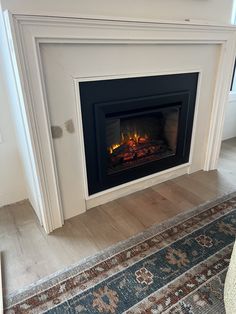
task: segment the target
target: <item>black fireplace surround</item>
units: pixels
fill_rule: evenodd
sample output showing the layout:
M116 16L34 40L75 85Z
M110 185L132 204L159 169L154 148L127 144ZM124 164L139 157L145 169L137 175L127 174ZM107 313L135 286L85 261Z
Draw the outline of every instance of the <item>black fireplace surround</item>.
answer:
M198 73L181 74L128 78L91 81L79 82L86 162L89 195L96 193L121 184L176 166L187 163L189 159L198 77Z

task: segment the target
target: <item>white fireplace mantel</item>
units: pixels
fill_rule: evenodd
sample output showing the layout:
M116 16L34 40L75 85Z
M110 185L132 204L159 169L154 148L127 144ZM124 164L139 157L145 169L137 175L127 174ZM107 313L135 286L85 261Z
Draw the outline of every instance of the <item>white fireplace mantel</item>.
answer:
M108 47L122 45L126 47L138 46L143 47L148 45L158 47L171 45L181 47L204 47L211 45L219 48L219 56L214 76L209 78L214 86L211 101L208 131L204 136L207 140L205 151L201 153L201 168L205 170L216 169L220 150L225 108L227 102L236 48L236 32L234 27L229 25L211 25L186 22L177 22L169 23L153 21L134 21L105 19L54 17L15 15L5 11L5 20L17 87L22 121L24 125L29 155L31 162L29 166L34 180L32 194L40 212L43 226L48 233L64 224L64 220L62 195L55 153L55 148L51 135L51 125L49 107L48 87L46 82L44 70L45 62L42 57L41 45L54 44L60 44L65 47L72 44L79 47L84 46L100 45ZM153 72L148 69L144 71L116 73L112 71L105 75L108 79L114 77L138 76L190 72L196 71L200 73L190 161L182 167L154 175L90 197L87 192L82 130L80 112L80 102L78 92L74 89L74 104L77 114L75 119L79 147L77 152L81 157L81 187L77 190L81 201L77 214L90 207L126 194L144 187L182 174L200 170L194 165L192 154L196 154L196 145L200 146L200 140L196 143L196 136L200 136L198 131L200 121L203 115L204 96L202 80L205 71L203 65L196 61L192 65L178 64L165 70L156 68ZM71 83L74 87L82 80L102 79L105 73L93 71L71 73ZM68 74L69 67L65 65Z

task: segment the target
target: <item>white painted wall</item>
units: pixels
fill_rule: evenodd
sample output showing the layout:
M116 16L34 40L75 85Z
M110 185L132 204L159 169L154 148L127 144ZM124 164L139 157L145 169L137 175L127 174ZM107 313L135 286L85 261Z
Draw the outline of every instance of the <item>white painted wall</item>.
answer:
M220 23L230 23L233 4L233 0L98 0L29 0L2 0L3 9L8 9L14 13L43 14L52 16L53 15L60 15L75 16L79 14L93 16L100 16L127 17L136 19L143 18L151 19L178 20L191 19L195 20L214 21Z
M226 113L224 126L223 135L222 139L224 140L236 137L236 94L231 94L229 98L229 100L227 109Z
M0 145L0 206L12 203L29 197L29 199L39 218L41 221L41 217L37 200L37 191L34 190L35 185L31 162L29 158L29 154L25 132L25 129L22 120L19 102L11 60L8 47L2 12L0 6L0 89L0 131L2 135L3 142Z
M27 198L26 186L25 181L22 165L19 154L14 125L12 117L12 113L10 109L10 99L7 85L4 58L4 52L6 48L4 44L3 26L1 22L0 27L0 98L0 131L1 135L0 144L0 207L7 204L22 200L22 199Z

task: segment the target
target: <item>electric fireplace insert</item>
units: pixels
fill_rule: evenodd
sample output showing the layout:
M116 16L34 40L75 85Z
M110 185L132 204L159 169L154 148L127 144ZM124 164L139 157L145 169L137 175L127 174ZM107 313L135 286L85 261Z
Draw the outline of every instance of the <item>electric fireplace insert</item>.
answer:
M119 79L79 82L86 162L89 195L115 186L188 162L189 157L198 77L198 73L181 74Z

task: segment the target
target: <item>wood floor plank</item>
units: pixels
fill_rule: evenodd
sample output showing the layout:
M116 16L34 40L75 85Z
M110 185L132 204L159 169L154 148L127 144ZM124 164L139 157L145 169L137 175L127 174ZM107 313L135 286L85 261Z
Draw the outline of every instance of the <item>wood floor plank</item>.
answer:
M125 239L125 235L120 232L117 225L112 223L112 221L110 220L108 215L104 212L100 206L95 209L92 209L87 212L86 215L82 215L82 217L77 219L81 219L81 220L90 231L93 236L93 240L95 243L99 248L99 249L103 249L108 246Z
M126 238L127 238L142 231L145 227L145 225L136 217L129 211L127 211L124 207L119 204L119 202L114 201L103 205L102 209L109 217L109 218L113 225L117 225L118 228L121 234L124 234Z
M197 195L196 196L201 198L203 202L204 202L213 198L219 194L211 189L213 188L209 187L211 186L206 187L206 185L202 182L196 181L194 178L194 176L185 175L178 178L174 179L174 181L178 186L182 187L186 190L193 194Z
M152 189L156 191L168 199L180 210L184 210L188 208L194 207L202 202L202 199L198 196L177 185L174 181L167 181L167 182L153 186Z
M142 231L153 224L159 223L174 216L180 212L196 206L206 201L236 189L236 138L223 143L218 171L206 172L202 171L189 175L182 176L177 178L97 207L66 221L62 229L55 230L51 235L47 236L39 224L33 210L28 202L21 202L17 204L0 208L0 250L2 254L2 267L4 271L3 282L4 295L19 289L55 272L96 253L107 247Z
M158 212L157 208L156 203L149 199L147 195L146 195L144 191L142 191L130 195L126 197L120 198L120 199L116 201L122 206L129 212L134 216L147 227L153 225L154 223L158 223L163 221L163 220L167 219L167 216L165 212L159 210Z

